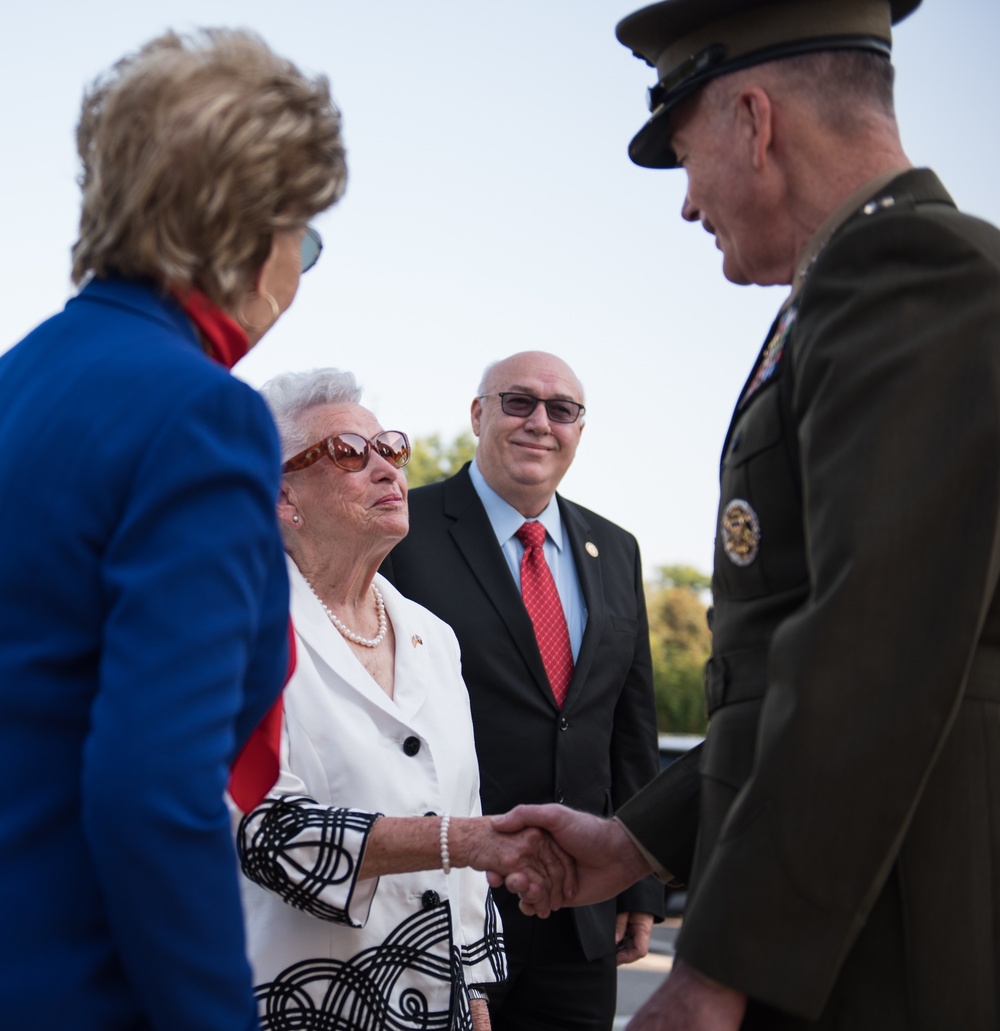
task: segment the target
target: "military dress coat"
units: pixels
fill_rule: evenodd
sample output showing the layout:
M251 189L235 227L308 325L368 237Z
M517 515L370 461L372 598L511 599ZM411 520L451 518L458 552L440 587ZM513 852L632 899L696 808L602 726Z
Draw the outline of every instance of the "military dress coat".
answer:
M625 825L668 870L690 874L691 893L677 953L702 972L751 996L745 1027L988 1031L1000 1023L1000 596L1000 231L959 211L932 172L912 169L866 197L835 231L778 317L740 399L724 447L714 575L713 651L705 682L710 725L702 753L660 777L619 813ZM693 764L701 764L697 822L692 817ZM696 823L697 846L685 855Z

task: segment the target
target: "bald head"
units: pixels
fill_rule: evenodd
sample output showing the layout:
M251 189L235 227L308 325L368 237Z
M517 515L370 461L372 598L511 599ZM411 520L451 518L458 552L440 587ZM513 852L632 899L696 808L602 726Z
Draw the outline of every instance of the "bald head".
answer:
M582 385L569 365L556 355L542 351L523 351L490 363L484 371L477 393L481 395L489 392L494 389L490 384L495 377L502 378L513 370L523 367L533 370L549 370L564 377L566 381L574 383L579 395L577 399L582 403L584 393Z
M525 517L537 516L549 503L573 460L583 427L582 415L571 422L558 420L576 414L575 406L585 403L582 384L567 363L554 354L538 351L525 351L513 355L487 366L471 409L472 427L478 439L476 463L490 487ZM500 394L519 394L539 402L564 401L572 404L557 407L540 403L522 402L521 408L532 408L528 414L509 415L504 410ZM552 419L550 407L558 417Z

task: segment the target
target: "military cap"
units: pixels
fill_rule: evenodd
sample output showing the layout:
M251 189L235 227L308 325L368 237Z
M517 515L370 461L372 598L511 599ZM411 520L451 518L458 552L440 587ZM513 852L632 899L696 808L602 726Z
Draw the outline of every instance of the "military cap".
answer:
M616 27L617 39L658 71L659 82L647 92L651 117L631 141L628 154L637 165L655 168L677 167L676 156L670 146L668 116L671 109L715 77L779 58L821 50L864 49L889 56L891 48L891 26L915 10L922 0L664 0L626 16Z

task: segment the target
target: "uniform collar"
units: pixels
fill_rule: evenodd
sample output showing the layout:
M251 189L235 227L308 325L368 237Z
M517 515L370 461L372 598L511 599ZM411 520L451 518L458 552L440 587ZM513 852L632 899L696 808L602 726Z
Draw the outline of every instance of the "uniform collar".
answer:
M869 200L881 192L895 179L910 169L900 168L882 174L869 181L845 199L824 221L808 241L796 264L796 272L793 280L790 301L797 296L810 269L835 232L856 212Z

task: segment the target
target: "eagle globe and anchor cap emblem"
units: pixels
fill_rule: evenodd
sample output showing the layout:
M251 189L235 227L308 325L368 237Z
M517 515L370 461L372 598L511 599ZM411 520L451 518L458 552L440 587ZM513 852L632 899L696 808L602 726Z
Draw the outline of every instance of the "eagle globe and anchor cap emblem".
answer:
M760 544L760 524L757 514L749 503L742 499L737 498L730 501L722 511L720 530L722 537L723 548L728 558L739 567L749 566L756 559Z

